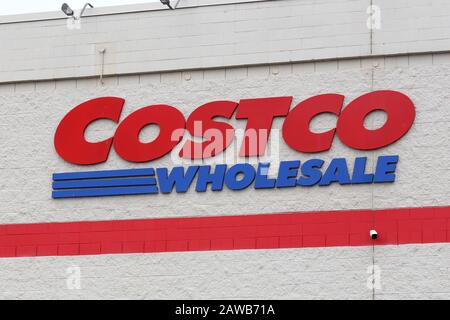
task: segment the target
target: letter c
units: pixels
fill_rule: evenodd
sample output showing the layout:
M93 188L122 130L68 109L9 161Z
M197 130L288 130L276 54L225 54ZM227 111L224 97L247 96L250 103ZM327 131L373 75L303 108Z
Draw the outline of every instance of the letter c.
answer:
M315 153L326 151L330 149L332 144L336 129L332 129L322 133L312 133L309 128L311 120L318 115L324 113L332 113L339 117L345 96L338 94L322 94L310 98L299 103L288 115L283 126L283 137L286 143L292 148L300 152Z
M103 97L87 101L79 105L66 114L58 126L54 138L54 145L57 152L61 158L70 163L81 165L91 165L101 163L106 161L108 157L113 140L112 137L103 141L94 143L86 141L84 134L87 127L93 122L100 119L108 119L118 123L125 100L117 97Z

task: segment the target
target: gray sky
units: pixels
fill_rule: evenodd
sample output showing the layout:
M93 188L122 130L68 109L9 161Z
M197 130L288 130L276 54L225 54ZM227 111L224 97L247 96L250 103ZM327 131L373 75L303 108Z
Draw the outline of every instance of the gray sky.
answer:
M5 15L27 13L49 11L56 11L60 10L62 3L67 2L74 10L82 8L86 2L90 2L94 7L98 7L119 5L139 3L154 2L160 0L0 0L0 15Z

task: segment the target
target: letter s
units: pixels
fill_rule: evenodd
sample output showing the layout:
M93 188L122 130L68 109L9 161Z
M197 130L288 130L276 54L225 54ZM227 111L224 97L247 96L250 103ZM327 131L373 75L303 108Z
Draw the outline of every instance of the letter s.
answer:
M54 138L54 145L57 152L65 161L75 164L82 165L91 165L101 163L106 161L108 157L113 140L112 137L103 141L93 143L86 141L84 134L87 127L93 122L100 119L108 119L118 123L125 100L117 97L103 97L87 101L79 105L70 111L62 120L57 128Z
M214 117L223 117L230 119L239 103L229 101L216 101L202 105L192 112L187 121L187 129L192 136L205 138L203 142L196 142L189 140L185 143L179 154L181 158L200 159L213 157L222 152L231 144L234 138L234 129L230 124L222 122L215 121Z

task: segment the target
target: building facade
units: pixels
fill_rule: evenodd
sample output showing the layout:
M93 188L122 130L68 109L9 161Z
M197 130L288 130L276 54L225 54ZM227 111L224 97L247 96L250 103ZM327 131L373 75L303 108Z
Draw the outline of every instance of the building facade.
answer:
M442 0L272 0L182 0L177 10L169 10L158 3L87 10L80 20L65 17L61 12L0 17L0 124L2 153L0 159L0 299L121 299L450 299L450 137L450 90L450 2ZM147 106L164 105L174 113L161 114L161 124L184 127L196 108L215 101L229 101L216 109L217 122L229 124L235 130L225 151L194 161L178 154L187 141L203 141L184 131L171 147L151 146L166 129L149 120L132 133L133 113L137 122L146 117L138 112ZM267 147L246 156L240 153L249 118L242 106L253 103L255 124L269 111L276 96L275 108L287 109L270 119ZM300 177L308 160L322 160L322 179L305 186L288 174L280 179L281 163L288 163ZM326 109L313 114L303 126L293 114L298 104L325 95L338 99L336 111L320 100L312 108ZM173 189L167 176L176 167L197 172L184 191L181 177ZM363 99L361 107L374 108L358 125L356 116L345 116L347 107ZM228 173L209 178L224 165L249 164L239 167L242 180L227 181ZM113 102L101 101L70 118L68 113L84 103L100 97L115 97ZM312 139L322 147L320 135L329 132L329 145L314 151L305 146ZM372 132L374 140L363 138L353 127ZM108 141L105 148L92 151L101 141ZM89 119L88 110L103 110ZM247 175L258 175L243 187ZM355 176L363 162L367 171ZM378 233L377 239L370 238L372 229ZM390 119L397 119L386 132ZM377 145L378 137L389 140ZM115 102L117 111L109 116ZM335 162L336 170L327 170Z

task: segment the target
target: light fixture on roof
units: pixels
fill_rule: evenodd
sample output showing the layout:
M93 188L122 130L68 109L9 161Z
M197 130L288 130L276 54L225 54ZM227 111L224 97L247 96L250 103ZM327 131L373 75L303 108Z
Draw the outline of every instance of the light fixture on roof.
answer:
M162 4L167 6L172 10L176 9L180 1L181 0L177 0L177 2L172 7L171 2L171 0L160 0L160 1Z
M86 3L82 9L78 17L77 18L74 14L74 10L72 10L70 6L66 3L63 3L63 4L61 8L62 12L68 16L78 20L79 19L82 17L87 7L94 8L90 3Z
M69 16L69 17L74 15L74 12L67 3L63 3L62 7L61 8L61 9L63 12L64 13L68 16Z

